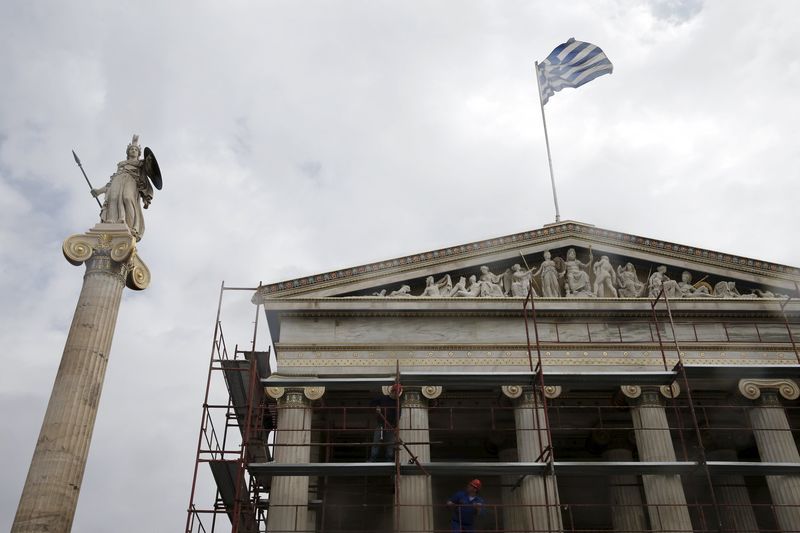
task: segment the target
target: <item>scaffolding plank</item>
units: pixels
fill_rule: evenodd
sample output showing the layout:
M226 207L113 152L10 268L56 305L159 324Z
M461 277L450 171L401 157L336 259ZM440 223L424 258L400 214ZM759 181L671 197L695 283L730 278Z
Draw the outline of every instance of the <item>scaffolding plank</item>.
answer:
M778 475L796 475L800 474L800 463L771 463L749 462L726 462L708 461L707 464L711 473L715 475L724 475L733 474L747 476Z
M684 367L688 378L693 379L736 379L757 378L768 379L773 378L777 379L800 378L800 365L796 364L789 364L785 365L696 365L687 365Z
M236 494L236 481L238 465L238 461L224 460L208 462L219 491L220 498L225 506L226 512L232 524L234 521L234 509ZM239 530L245 533L258 533L257 521L253 513L248 501L243 507L240 513ZM245 500L249 494L247 487L242 480L240 483L240 494L244 496Z
M544 380L547 385L557 385L575 388L603 388L630 384L647 385L662 385L671 383L677 375L675 371L590 371L578 372L545 371ZM485 387L531 383L537 378L534 372L497 372L493 373L475 372L431 373L405 372L400 375L400 382L406 386L422 386L432 384L446 386ZM362 390L395 383L395 375L376 375L355 377L339 376L288 376L275 374L261 381L264 386L296 387L305 386L322 386L329 390Z
M583 477L619 475L660 475L699 474L703 472L702 464L693 461L657 462L580 462L555 462L554 467L556 475ZM279 476L389 476L395 474L395 464L387 462L379 463L317 463L295 464L270 462L266 463L251 463L248 468L252 473ZM422 464L423 469L433 475L460 475L467 471L475 475L540 475L546 473L548 464L536 462L431 462ZM749 476L800 474L800 463L717 462L707 462L709 469L713 475L728 475L735 474ZM401 475L424 475L423 470L414 464L401 464L400 469Z

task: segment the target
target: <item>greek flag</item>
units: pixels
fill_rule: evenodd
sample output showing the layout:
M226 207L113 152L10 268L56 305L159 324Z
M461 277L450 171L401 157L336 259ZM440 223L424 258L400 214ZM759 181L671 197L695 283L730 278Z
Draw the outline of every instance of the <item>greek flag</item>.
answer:
M566 87L576 88L598 77L612 72L613 66L605 54L598 46L570 38L567 42L556 47L544 61L538 64L537 73L542 103L546 105L550 96Z

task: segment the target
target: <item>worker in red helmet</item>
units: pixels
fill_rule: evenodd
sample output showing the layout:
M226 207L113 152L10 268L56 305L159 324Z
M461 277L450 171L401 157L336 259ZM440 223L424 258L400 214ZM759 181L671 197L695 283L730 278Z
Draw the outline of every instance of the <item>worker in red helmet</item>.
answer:
M402 395L402 386L396 383L390 387L388 396L381 392L370 402L370 406L374 407L376 419L373 434L372 445L370 451L369 462L375 462L381 460L388 462L394 461L395 444L395 430L400 414L397 403L398 397Z
M464 490L460 490L448 499L447 506L452 510L451 529L453 533L471 533L475 531L476 518L481 514L485 501L478 494L482 485L480 479L474 479L469 482Z

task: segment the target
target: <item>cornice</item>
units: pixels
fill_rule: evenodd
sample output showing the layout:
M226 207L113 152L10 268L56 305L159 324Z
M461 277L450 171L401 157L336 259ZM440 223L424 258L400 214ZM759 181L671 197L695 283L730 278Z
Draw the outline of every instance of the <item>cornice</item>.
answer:
M800 281L800 269L793 267L715 251L604 229L576 222L565 222L538 229L461 245L449 247L314 275L279 282L263 286L261 290L262 297L282 296L287 297L358 281L364 281L390 275L438 265L458 259L478 258L495 253L518 248L522 245L536 245L545 244L571 237L580 239L588 243L607 244L631 250L649 253L737 271L789 281Z
M277 352L342 352L365 351L438 351L472 351L484 353L497 353L509 351L526 351L529 346L525 343L488 343L482 344L478 343L460 344L456 343L442 344L384 343L342 344L315 344L283 343L277 342L275 346ZM599 352L603 353L630 350L639 350L652 351L654 355L660 355L661 346L657 343L565 343L541 342L539 346L542 352L553 351ZM679 342L683 352L761 352L790 353L794 350L790 343L701 343ZM674 353L674 343L664 341L663 348L670 354ZM535 343L530 347L535 351Z

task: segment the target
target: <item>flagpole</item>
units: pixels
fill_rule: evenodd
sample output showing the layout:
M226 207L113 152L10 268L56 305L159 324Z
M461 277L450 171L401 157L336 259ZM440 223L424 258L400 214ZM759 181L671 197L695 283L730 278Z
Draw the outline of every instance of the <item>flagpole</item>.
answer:
M539 97L546 144L547 154L554 202L555 208L555 221L556 223L560 222L560 215L555 184L552 161L548 135L541 88L539 77L538 61L535 61L535 76L537 81L537 85Z

